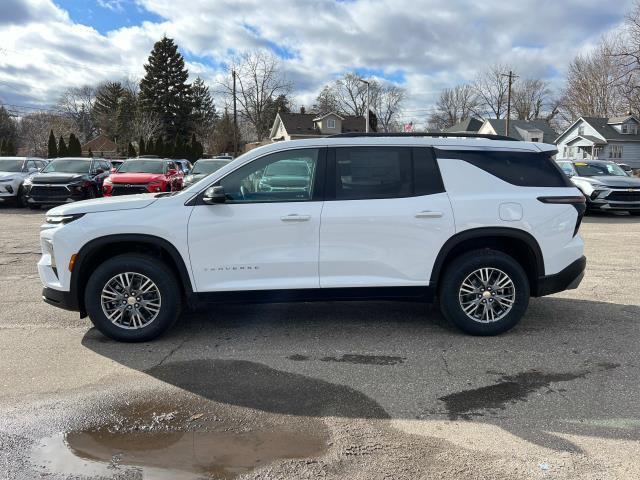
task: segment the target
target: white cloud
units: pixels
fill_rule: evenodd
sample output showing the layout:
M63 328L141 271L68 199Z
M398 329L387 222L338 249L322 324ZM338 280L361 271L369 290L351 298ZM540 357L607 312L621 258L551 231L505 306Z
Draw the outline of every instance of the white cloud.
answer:
M361 0L352 2L275 0L271 1L137 0L137 4L164 20L114 30L104 35L92 28L73 23L63 10L46 0L3 0L0 12L0 44L6 51L0 58L0 100L7 102L52 102L65 87L127 76L139 76L152 45L164 34L175 39L183 51L194 58L188 64L193 75L198 74L211 83L220 73L220 67L236 52L253 48L277 48L292 55L282 63L289 78L295 82L298 103L311 103L320 87L345 71L356 68L393 76L409 90L406 118L422 119L441 88L471 79L488 64L498 62L509 64L521 75L541 75L558 86L567 63L578 52L593 45L601 35L614 28L631 6L631 0L624 0L614 5L600 0L566 0L558 2L486 0L482 2L439 0ZM99 4L112 10L138 8L120 0L98 0Z

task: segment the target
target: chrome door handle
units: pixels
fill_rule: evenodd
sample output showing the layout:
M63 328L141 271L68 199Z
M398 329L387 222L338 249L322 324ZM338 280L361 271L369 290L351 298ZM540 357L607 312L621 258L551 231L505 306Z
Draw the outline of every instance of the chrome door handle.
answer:
M416 218L439 218L443 216L443 213L438 211L430 211L426 210L420 212L415 215Z
M306 221L310 220L311 216L309 215L290 214L288 215L280 217L282 221L289 222L299 222Z

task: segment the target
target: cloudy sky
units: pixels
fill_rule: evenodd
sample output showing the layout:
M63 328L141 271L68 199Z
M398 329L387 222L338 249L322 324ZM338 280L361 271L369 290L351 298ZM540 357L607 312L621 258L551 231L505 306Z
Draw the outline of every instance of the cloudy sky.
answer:
M287 76L294 83L296 104L310 105L322 85L349 70L406 87L408 96L402 119L423 121L440 89L469 80L494 61L511 65L520 76L541 76L560 88L567 63L579 52L591 49L601 36L618 27L634 0L603 1L595 0L289 0L0 0L0 102L25 109L51 105L66 87L94 84L107 79L141 78L144 63L154 42L166 35L175 39L186 59L192 77L199 75L214 89L230 57L246 49L267 49L280 57Z

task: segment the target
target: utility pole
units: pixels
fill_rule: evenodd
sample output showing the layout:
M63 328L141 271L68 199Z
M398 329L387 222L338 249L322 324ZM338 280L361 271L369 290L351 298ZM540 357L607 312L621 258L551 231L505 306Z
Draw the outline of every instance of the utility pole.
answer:
M510 70L508 74L502 74L502 76L508 77L508 95L507 110L506 121L505 132L505 136L509 135L510 120L511 110L512 85L514 79L518 77Z
M233 82L233 126L234 130L233 134L234 140L234 158L237 157L238 148L237 129L237 116L236 93L236 74L235 70L232 70Z
M370 122L369 118L370 104L370 83L367 81L363 79L359 79L359 81L365 84L366 84L366 108L365 117L366 125L365 129L366 133L370 132Z

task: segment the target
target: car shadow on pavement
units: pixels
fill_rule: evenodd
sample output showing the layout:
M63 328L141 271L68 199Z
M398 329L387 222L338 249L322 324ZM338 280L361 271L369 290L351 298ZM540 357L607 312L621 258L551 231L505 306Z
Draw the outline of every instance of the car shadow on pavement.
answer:
M640 441L640 407L637 401L640 389L637 376L639 306L553 297L533 299L522 325L498 337L472 337L461 334L446 323L436 308L414 303L373 302L257 305L219 305L195 313L185 314L177 328L153 343L125 344L106 339L93 328L82 338L83 347L163 382L216 402L286 415L378 419L412 419L484 423L497 426L522 439L554 450L581 451L569 437L580 436Z
M640 216L623 213L619 214L604 212L590 212L583 217L583 223L595 223L608 224L633 223L640 223Z

